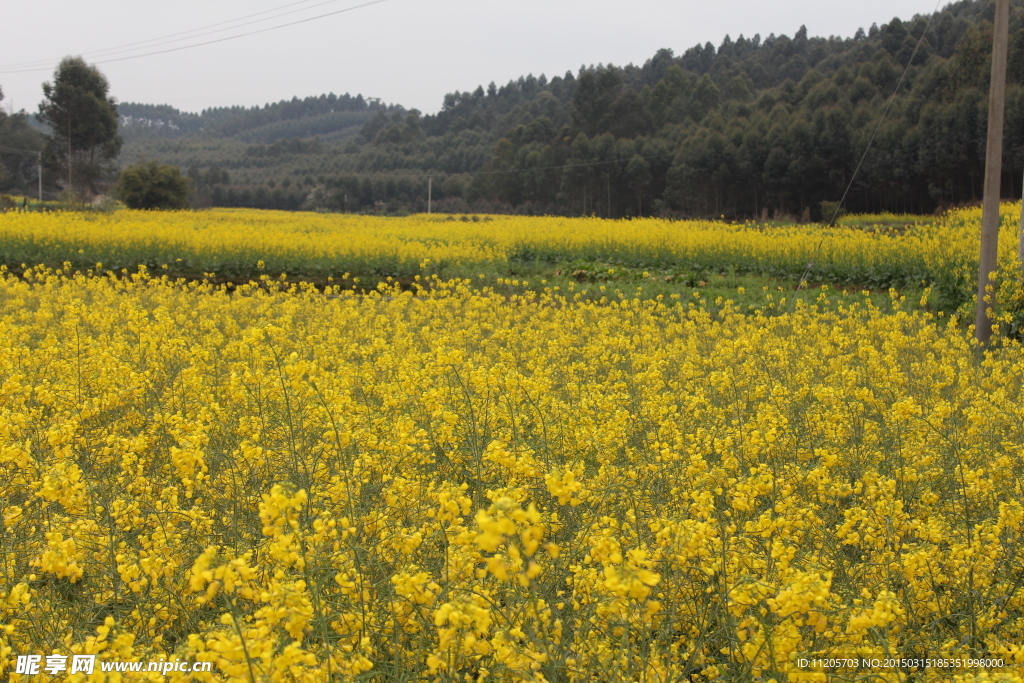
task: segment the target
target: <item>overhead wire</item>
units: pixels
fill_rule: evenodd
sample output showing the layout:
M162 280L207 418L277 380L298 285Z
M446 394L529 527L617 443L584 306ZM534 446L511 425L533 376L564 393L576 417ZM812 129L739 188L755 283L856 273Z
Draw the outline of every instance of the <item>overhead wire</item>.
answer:
M106 64L142 58L157 55L171 53L203 46L219 43L268 32L325 18L388 2L390 0L373 0L338 10L282 24L244 33L182 46L116 58L96 60L95 64ZM0 73L28 73L48 70L48 68L14 69L0 69Z
M461 172L456 174L487 175L492 175L537 172L535 171L557 170L569 168L578 168L627 163L634 157L614 159L536 167L490 170L486 171L482 170ZM443 171L391 172L384 170L371 171L365 170L343 170L337 172L342 173L364 174L368 175L373 174L389 177L410 177L421 178L433 175L439 175ZM677 152L672 152L647 156L637 155L646 161L676 156Z
M0 153L12 153L35 154L41 154L41 151L37 150L26 150L11 148L0 146Z
M864 162L897 94L905 79L924 40L942 1L938 0L933 11L929 16L927 23L916 43L910 58L885 106L854 171L826 227L832 227ZM825 231L815 248L804 272L799 281L793 300L794 306L798 295L803 288L815 264L815 260L829 233Z
M194 33L226 24L231 24L248 19L310 2L312 0L299 0L298 2L294 2L259 12L198 27L145 40L132 42L82 53L83 57L93 58L124 49L140 46ZM51 65L61 58L51 58L4 64L0 64L0 70L5 70L11 68ZM229 30L236 27L226 27L219 30ZM317 5L313 6L293 11L302 11ZM181 38L178 40L185 40L189 38ZM269 17L265 21L274 18Z
M539 171L548 170L556 170L570 168L578 168L594 166L628 163L633 157L628 159L624 158L588 162L570 163L554 166L536 167L513 169L507 169L488 171L479 171L475 174L482 175ZM677 156L677 152L672 152L647 156L637 155L646 161L668 157L673 157Z

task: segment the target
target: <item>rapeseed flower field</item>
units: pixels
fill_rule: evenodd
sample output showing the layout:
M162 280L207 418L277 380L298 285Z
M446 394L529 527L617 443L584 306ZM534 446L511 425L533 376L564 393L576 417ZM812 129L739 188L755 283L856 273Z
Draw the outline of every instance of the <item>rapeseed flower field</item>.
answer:
M796 227L768 235L750 227L502 218L480 222L308 217L308 233L294 231L301 217L253 212L166 215L119 212L111 217L0 215L3 244L22 245L26 265L66 257L107 263L193 259L204 269L231 263L289 273L288 263L357 272L354 262L405 264L424 279L409 292L383 285L367 294L263 280L233 289L160 277L30 267L0 276L0 678L18 683L38 679L15 670L18 654L93 654L103 661L179 659L212 663L204 673L61 675L59 681L572 681L1023 681L1024 653L1024 349L1010 340L982 352L956 319L910 309L896 292L884 308L862 295L822 291L818 301L749 312L611 292L600 302L551 291L508 297L466 278L431 278L426 259L474 268L528 249L637 259L725 258L791 264L812 255L852 275L867 268L931 273L970 265L956 245L972 229L970 213L893 235L839 231L815 252L814 231Z
M848 217L850 224L825 228L815 225L770 226L703 221L671 221L655 219L616 221L588 218L499 216L469 217L423 215L401 218L228 209L197 212L32 213L14 212L0 215L1 264L13 269L41 264L89 269L100 263L109 270L168 267L174 271L239 275L278 274L339 276L346 273L368 277L431 275L474 278L481 270L508 274L510 263L537 260L550 263L565 261L605 262L633 268L685 267L718 272L728 271L794 278L802 277L810 261L815 282L883 288L927 283L956 289L976 275L979 208L952 212L941 219L906 217L902 229L884 228L900 218L891 216L862 217L883 220L882 226ZM1003 206L1002 262L1010 269L1015 253L1018 205Z

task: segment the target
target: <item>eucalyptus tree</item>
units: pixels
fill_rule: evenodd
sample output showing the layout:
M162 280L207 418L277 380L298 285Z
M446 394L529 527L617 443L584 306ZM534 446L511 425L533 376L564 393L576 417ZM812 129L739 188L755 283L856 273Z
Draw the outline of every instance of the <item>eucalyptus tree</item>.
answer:
M89 65L80 57L65 57L56 69L53 82L43 83L44 101L39 104L38 120L48 126L50 130L43 154L44 162L68 191L89 195L96 194L105 182L117 175L114 161L120 152L122 141L118 133L117 100L109 95L109 84L106 78L95 66Z

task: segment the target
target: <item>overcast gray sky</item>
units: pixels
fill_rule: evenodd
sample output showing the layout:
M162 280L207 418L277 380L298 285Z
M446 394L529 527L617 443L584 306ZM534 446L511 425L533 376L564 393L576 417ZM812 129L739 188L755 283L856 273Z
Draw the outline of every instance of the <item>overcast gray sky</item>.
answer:
M936 0L776 1L655 0L568 2L557 0L390 0L286 27L193 48L121 61L108 60L215 40L351 8L369 0L178 0L169 3L140 0L38 0L5 3L0 30L0 84L5 96L4 106L35 112L42 97L41 86L64 55L81 55L101 68L119 101L171 105L188 112L214 106L251 105L324 93L357 93L433 113L439 109L444 93L474 89L493 80L500 85L523 74L557 76L588 63L641 64L663 46L680 54L696 43L711 42L717 46L725 35L792 34L804 23L811 35L852 36L858 28L934 11ZM140 44L103 56L100 51L202 28L185 41ZM263 12L240 21L210 26ZM13 72L25 68L41 69L24 73Z

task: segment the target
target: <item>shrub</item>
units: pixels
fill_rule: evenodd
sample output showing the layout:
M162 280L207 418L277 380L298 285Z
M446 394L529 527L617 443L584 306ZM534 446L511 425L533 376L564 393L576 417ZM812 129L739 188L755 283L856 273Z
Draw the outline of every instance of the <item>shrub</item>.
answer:
M827 201L822 201L820 205L821 213L821 222L827 223L833 219L833 217L837 220L847 213L844 208L840 206L839 202Z
M122 171L117 186L117 194L129 209L156 209L171 210L188 208L188 199L190 190L189 179L183 176L177 166L161 165L155 162L144 162L127 168Z

